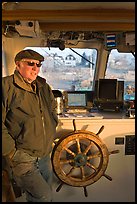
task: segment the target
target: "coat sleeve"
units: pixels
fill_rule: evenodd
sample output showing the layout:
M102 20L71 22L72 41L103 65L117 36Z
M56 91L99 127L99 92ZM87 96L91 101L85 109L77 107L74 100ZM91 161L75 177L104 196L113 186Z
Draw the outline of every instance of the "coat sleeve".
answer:
M5 125L6 111L7 113L6 109L7 111L7 98L8 94L6 90L6 88L7 88L5 83L4 82L3 80L2 85L2 152L3 156L10 154L10 152L14 151L15 147L15 142L11 135L10 135L6 126Z
M49 86L50 97L51 103L51 111L54 119L56 123L56 127L58 124L58 119L56 109L57 104L56 104L55 100L51 87Z

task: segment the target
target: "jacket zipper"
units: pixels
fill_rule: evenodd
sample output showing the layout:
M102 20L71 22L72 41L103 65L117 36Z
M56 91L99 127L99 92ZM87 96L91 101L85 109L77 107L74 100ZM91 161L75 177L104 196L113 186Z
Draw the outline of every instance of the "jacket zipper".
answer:
M41 100L40 91L38 94L38 101L40 109L41 118L42 120L43 134L43 151L44 153L44 149L45 145L44 147L46 135L45 128L44 119L43 112L41 106Z

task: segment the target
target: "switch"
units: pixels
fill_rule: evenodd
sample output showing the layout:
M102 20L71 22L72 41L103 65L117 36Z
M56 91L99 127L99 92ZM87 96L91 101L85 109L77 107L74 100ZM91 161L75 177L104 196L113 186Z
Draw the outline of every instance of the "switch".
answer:
M119 145L123 145L124 143L124 137L118 137L116 138L115 139L115 144Z
M125 138L125 155L135 155L135 135L126 135Z

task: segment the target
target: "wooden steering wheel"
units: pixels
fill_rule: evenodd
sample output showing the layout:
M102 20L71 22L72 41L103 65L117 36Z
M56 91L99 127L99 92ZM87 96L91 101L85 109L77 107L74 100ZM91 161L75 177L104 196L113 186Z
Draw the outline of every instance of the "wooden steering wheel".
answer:
M102 131L104 128L104 126L102 126L96 135L95 133L89 131L81 130L76 131L76 130L66 135L57 142L53 148L52 155L52 162L53 170L55 174L59 179L62 182L59 186L56 191L59 191L64 183L71 186L79 187L83 187L84 189L85 196L87 196L87 193L86 186L90 185L94 183L99 180L102 176L104 176L111 181L112 179L111 177L105 174L105 172L107 168L110 154L114 154L119 152L120 151L116 150L109 152L106 146L99 137L99 135Z

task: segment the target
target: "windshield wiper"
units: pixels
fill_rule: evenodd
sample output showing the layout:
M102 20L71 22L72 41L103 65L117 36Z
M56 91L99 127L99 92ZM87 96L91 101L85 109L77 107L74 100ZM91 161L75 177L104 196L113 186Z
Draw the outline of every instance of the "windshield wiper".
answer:
M91 64L94 65L96 65L81 55L71 48L68 49L70 49L75 53L80 56Z

